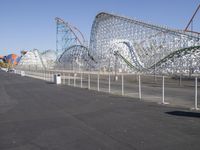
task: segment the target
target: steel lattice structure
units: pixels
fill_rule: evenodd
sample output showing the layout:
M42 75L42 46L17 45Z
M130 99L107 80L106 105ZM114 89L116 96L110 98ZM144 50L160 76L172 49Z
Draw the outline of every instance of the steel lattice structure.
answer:
M24 55L22 56L20 61L17 66L19 68L23 68L28 69L32 68L37 69L44 69L46 67L44 63L43 59L39 51L40 50L34 49L30 51L29 51Z
M58 56L60 55L67 49L71 46L74 45L83 45L85 41L83 34L75 27L71 25L63 20L57 17L55 18L57 26L56 37L56 48Z
M180 30L175 30L151 24L121 16L120 16L103 12L96 15L92 26L89 47L84 45L85 40L81 32L75 27L59 18L56 18L57 28L57 39L56 43L57 49L57 63L62 66L67 66L68 69L76 69L80 68L86 70L99 70L131 72L170 73L200 73L200 34L196 33L191 33ZM56 55L51 52L44 53L45 65L55 61L54 56ZM42 66L45 66L42 60ZM51 56L51 60L47 58ZM40 62L40 59L36 60Z
M69 69L78 69L76 68L87 70L93 68L94 70L94 64L96 63L93 57L90 54L87 45L85 47L85 39L82 33L75 27L66 22L59 18L56 18L57 26L57 48L58 58L58 62L57 66L62 67Z
M112 70L116 69L123 71L144 71L169 72L173 73L176 70L181 70L186 73L191 68L199 71L198 67L200 63L199 51L200 41L200 35L196 33L190 33L178 30L173 30L168 28L145 23L141 21L130 19L126 17L105 13L104 12L98 14L95 18L92 27L90 42L90 52L98 62L96 69L101 69ZM187 63L190 62L190 65Z
M69 69L73 70L78 68L80 71L80 69L83 70L94 69L94 64L96 64L96 62L93 57L94 56L91 56L87 47L82 45L73 45L64 51L61 55L58 61L62 64L65 69Z

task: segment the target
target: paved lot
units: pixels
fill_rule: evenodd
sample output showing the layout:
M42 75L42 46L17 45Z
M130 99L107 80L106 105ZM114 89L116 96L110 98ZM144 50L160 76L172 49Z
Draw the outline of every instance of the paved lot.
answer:
M176 149L186 150L190 149L195 150L199 150L200 146L200 112L190 112L185 109L172 108L151 103L144 102L131 98L124 98L103 93L65 86L59 86L42 81L25 77L21 77L17 75L0 72L0 150L151 150L164 149L169 150Z

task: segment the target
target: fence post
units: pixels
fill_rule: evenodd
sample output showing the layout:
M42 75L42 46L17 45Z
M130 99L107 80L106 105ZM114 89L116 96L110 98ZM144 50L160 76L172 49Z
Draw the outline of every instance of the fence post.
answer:
M199 110L198 105L198 98L197 94L198 94L197 88L198 84L198 79L199 78L195 77L195 105L193 109L195 110Z
M50 71L48 71L48 81L50 81Z
M47 77L47 81L49 81L49 71L47 69L47 76L46 74Z
M166 102L165 101L165 76L163 76L162 79L162 104L170 104Z
M109 75L109 94L111 90L110 85L110 72Z
M122 95L124 95L124 77L123 72L121 77L122 79Z
M98 72L97 79L97 90L99 91L100 90L99 87L99 76L100 76Z
M81 89L83 87L82 82L82 71L81 74Z
M48 71L48 69L46 72L46 80L49 81L48 74L49 76Z
M138 78L139 82L139 98L141 101L141 79L140 74Z
M70 73L68 76L68 85L70 85Z
M44 71L44 80L47 81L46 68Z
M163 84L162 91L162 101L163 105L165 102L164 97L165 99L164 93L165 95L164 90L164 86L165 88L164 83L165 83L164 80L165 79L163 75L163 79L162 82L163 80L162 86Z
M74 88L76 85L76 73L74 73Z
M88 74L88 89L90 89L90 74Z
M50 79L52 83L53 81L53 74L51 70L50 75Z
M40 73L39 79L42 79L43 81L44 77L43 72L41 68Z
M182 75L180 75L179 80L179 86L182 86Z
M45 68L43 71L43 76L45 81Z
M63 73L63 83L65 86L65 73Z
M43 80L45 80L45 70L43 70Z

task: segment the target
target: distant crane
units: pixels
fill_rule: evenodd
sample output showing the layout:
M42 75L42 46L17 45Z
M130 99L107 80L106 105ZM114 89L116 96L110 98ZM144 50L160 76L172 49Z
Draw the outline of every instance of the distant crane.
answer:
M200 9L200 4L198 6L192 17L191 18L185 29L183 30L187 32L194 32L194 33L199 33L200 34L199 32L195 32L193 31L193 29L191 29L191 31L188 30L189 26L192 25L193 22L193 20L199 9ZM193 28L193 27L192 28Z

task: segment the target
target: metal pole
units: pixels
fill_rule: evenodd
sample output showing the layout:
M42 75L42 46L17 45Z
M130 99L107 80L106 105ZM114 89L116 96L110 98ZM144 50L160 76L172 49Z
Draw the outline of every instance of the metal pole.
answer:
M170 104L166 102L165 101L165 76L163 76L162 83L162 104Z
M74 88L76 85L75 73L74 74Z
M196 76L195 78L195 108L193 109L198 110L199 110L198 105L198 95L197 97L198 91L197 93L198 80Z
M45 70L43 70L44 74L43 72L44 76L44 80L46 80L46 75Z
M65 82L66 76L65 78L65 73L63 73L63 83L65 86Z
M53 74L51 70L50 75L51 82L53 82Z
M81 89L83 87L82 82L82 71L81 74Z
M70 85L70 73L68 76L68 85Z
M90 89L90 74L88 74L88 89Z
M46 81L48 81L48 70L46 70Z
M44 70L41 70L43 80L45 80L45 77Z
M48 74L49 76L48 71L47 69L46 74L46 80L49 81L48 78Z
M45 81L47 81L47 72L45 68Z
M46 77L47 79L45 80L49 81L49 71L46 72Z
M45 80L45 70L41 71L43 72L43 80Z
M165 93L164 89L165 85L164 84L165 84L164 79L165 79L163 75L163 81L162 86L163 84L162 90L162 103L164 104L165 103L165 99L163 98L165 98L164 93L165 95L164 91Z
M109 94L111 90L110 87L110 72L109 74Z
M99 85L99 77L100 77L98 72L97 81L97 90L99 91L100 90Z
M49 78L49 82L51 82L51 75L49 70L49 76L48 74Z
M124 95L124 78L123 73L121 77L122 77L122 95Z
M139 98L141 101L141 78L139 74L139 80L138 78L139 82Z
M180 75L179 86L183 85L182 84L182 75Z
M61 72L59 73L58 71L58 74L60 74L61 82L62 85L62 77Z
M154 51L154 82L156 82L157 81L156 76L156 64L155 53L155 49Z
M50 80L50 71L48 71L48 75L47 76L49 82Z

